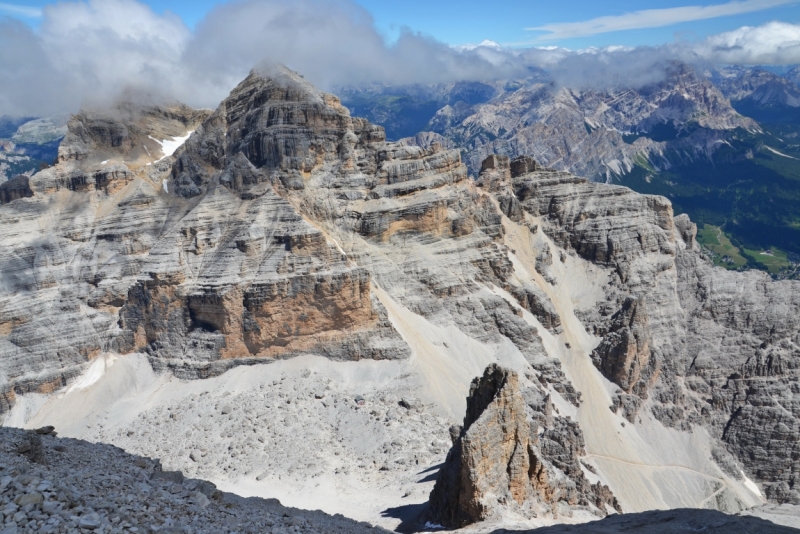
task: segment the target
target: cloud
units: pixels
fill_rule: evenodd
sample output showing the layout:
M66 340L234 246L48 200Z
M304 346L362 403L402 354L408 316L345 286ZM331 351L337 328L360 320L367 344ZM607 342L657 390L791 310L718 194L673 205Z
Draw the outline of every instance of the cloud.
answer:
M0 20L0 114L48 114L78 109L82 105L103 106L123 93L175 98L194 106L215 107L252 67L264 61L281 62L305 75L310 81L323 88L358 82L425 83L525 75L526 67L509 53L488 52L483 48L461 51L406 29L395 43L389 46L378 31L370 14L351 0L247 0L216 6L192 33L179 18L171 14L160 15L138 0L90 0L52 4L45 8L38 33L11 19Z
M13 15L29 18L37 18L42 16L42 12L41 9L32 7L5 3L0 2L0 13L7 13Z
M796 0L736 0L727 3L705 6L691 6L657 9L642 10L615 16L604 16L585 21L564 23L553 23L535 27L525 28L530 31L543 31L548 33L537 38L538 41L551 40L588 36L625 30L651 28L668 26L679 23L715 18L763 10L796 2Z
M731 31L712 36L695 46L693 50L697 55L709 61L717 63L754 64L791 64L800 63L800 25L778 22L772 22L756 27L744 27Z
M264 61L284 63L323 89L368 82L403 84L522 78L546 68L556 82L575 87L639 86L662 79L671 61L742 63L800 63L798 44L800 25L777 23L723 33L695 43L680 42L658 47L592 49L573 51L558 47L507 49L490 42L458 49L405 29L394 44L386 44L369 13L351 0L242 0L218 6L192 31L175 14L158 14L138 0L89 0L57 3L44 8L38 31L12 18L0 18L0 114L46 116L75 111L82 106L104 106L121 97L158 101L172 98L196 107L214 108L251 69Z
M667 77L670 68L676 59L676 52L665 47L610 47L603 49L592 48L579 51L572 51L565 49L529 49L523 52L526 63L537 64L546 69L553 81L560 85L576 89L597 88L637 88L662 81Z
M350 1L321 0L250 0L217 6L198 27L195 37L187 49L186 58L192 66L214 65L217 70L216 76L237 75L264 59L282 62L303 74L316 84L324 87L368 81L380 81L388 83L401 83L412 80L418 83L429 83L487 76L492 77L520 74L524 68L520 65L507 63L506 57L492 59L475 50L462 52L429 38L406 29L390 47L377 30L369 12Z

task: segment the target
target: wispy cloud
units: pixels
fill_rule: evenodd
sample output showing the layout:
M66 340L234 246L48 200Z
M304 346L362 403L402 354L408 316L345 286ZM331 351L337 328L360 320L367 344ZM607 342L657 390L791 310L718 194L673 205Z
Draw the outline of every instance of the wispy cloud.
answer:
M524 29L531 31L543 31L548 33L537 38L538 41L551 40L588 36L604 33L626 30L662 27L685 22L709 19L763 10L797 2L797 0L737 0L726 3L704 6L689 6L669 8L641 10L620 15L598 17L590 20L576 22L552 23Z
M31 18L37 18L42 16L42 12L41 9L32 7L5 3L0 2L0 13L5 13L20 16Z

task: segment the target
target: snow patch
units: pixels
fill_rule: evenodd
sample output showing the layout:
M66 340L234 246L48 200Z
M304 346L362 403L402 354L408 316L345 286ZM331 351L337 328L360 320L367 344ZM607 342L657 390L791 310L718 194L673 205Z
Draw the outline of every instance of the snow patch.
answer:
M167 179L162 180L162 184L164 192L168 193L168 184Z
M107 164L109 160L105 160L100 163L103 165Z
M347 256L345 252L336 240L335 238L331 237L335 245L341 254L346 257Z
M744 478L744 486L746 487L761 498L763 498L762 494L760 490L756 484L750 479L746 476L744 472L740 470L740 472Z
M165 140L161 141L148 135L150 139L158 143L161 147L163 156L156 161L160 161L171 155L186 142L194 131L195 130L189 130L185 136L179 137L175 137L170 140Z
M800 158L796 158L780 152L768 146L764 145L766 149L778 155L788 158L798 160L800 160Z
M99 381L118 358L116 355L108 353L97 357L79 379L67 389L66 393L84 390Z
M425 522L424 528L429 529L437 529L441 530L445 529L445 527L441 525L429 522Z

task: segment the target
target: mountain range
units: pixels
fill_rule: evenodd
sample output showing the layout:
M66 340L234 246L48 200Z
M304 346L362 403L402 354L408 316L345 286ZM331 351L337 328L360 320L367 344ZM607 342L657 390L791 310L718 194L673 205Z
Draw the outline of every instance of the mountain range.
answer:
M734 67L705 71L675 61L664 68L664 80L637 88L581 88L559 85L546 72L536 72L528 79L485 83L460 83L430 86L368 86L343 89L344 102L357 113L385 126L390 137L416 137L423 146L436 140L446 146L459 149L471 173L475 175L487 154L532 155L546 165L594 180L626 185L640 192L667 196L679 212L688 213L700 226L700 239L718 265L731 269L758 268L782 278L798 276L800 214L797 210L800 173L800 92L797 67L781 75L759 68Z
M54 165L0 184L0 406L6 426L56 429L62 436L112 444L242 496L276 497L289 506L317 509L396 529L536 527L656 509L699 508L777 518L800 505L798 452L800 405L796 402L800 349L800 282L722 268L700 245L697 225L666 196L643 194L615 183L616 171L595 182L549 165L541 154L497 155L506 138L483 141L466 160L442 132L387 142L384 128L352 114L340 101L285 67L255 68L214 111L123 103L110 110L84 110L70 118ZM529 139L545 151L544 123L532 121L540 105L582 139L619 150L618 170L669 160L668 151L684 152L687 166L710 154L689 150L695 141L733 143L736 135L767 136L763 124L738 114L711 82L678 65L667 86L684 91L676 96L655 88L618 96L612 107L595 92L578 93L543 83L517 87L486 84L459 93L478 100L494 94L459 123L447 123L458 101L435 112L444 132L462 132L475 143L511 114L523 95L539 95L528 116L502 135ZM661 128L679 132L665 141L641 135ZM598 148L594 169L614 167ZM637 164L630 147L640 147L650 163Z

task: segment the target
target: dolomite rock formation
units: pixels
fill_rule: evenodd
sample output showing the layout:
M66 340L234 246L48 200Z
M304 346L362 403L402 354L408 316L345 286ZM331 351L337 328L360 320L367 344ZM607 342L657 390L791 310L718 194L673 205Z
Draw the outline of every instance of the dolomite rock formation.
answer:
M29 176L20 175L0 183L0 204L6 204L16 199L29 197L33 195L33 193L30 189L29 184Z
M797 282L773 282L763 274L727 272L713 267L696 248L694 225L684 216L675 217L669 200L589 181L539 165L532 158L489 157L476 180L470 179L460 154L433 140L423 146L385 141L382 129L350 115L334 96L319 92L288 68L271 67L254 70L213 113L175 106L82 113L71 119L58 164L29 177L27 191L0 205L0 410L8 413L25 394L61 391L106 354L144 353L154 369L190 379L217 376L234 367L316 354L334 360L396 360L425 378L442 413L455 420L463 413L464 384L490 361L510 362L525 380L522 412L514 395L493 413L512 413L520 438L538 452L499 459L542 463L548 484L515 477L513 488L500 474L487 485L508 490L507 506L523 513L556 514L564 507L599 508L611 498L594 487L608 486L625 511L668 506L710 506L735 512L759 502L745 474L776 502L798 502L797 438L800 427L795 399L800 339L800 287ZM669 452L647 439L671 439ZM486 439L510 444L503 431ZM103 435L125 439L121 428ZM647 485L657 471L660 485Z
M510 506L528 515L557 513L558 503L590 506L599 514L605 515L608 507L621 511L609 488L600 484L590 485L578 464L578 457L585 454L581 431L567 420L552 416L548 398L544 399L544 412L532 412L536 404L526 406L516 373L493 364L486 369L483 375L472 382L463 427L452 429L454 443L440 472L430 498L427 514L431 522L451 527L460 527L489 518L502 507Z

